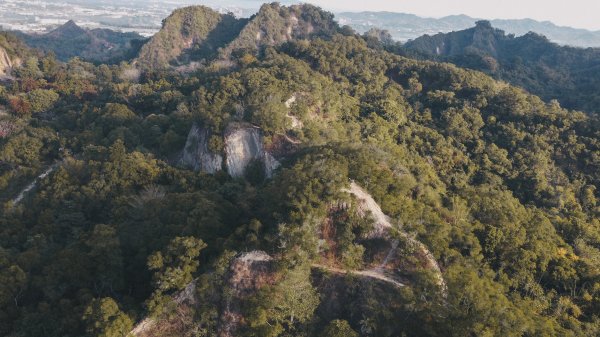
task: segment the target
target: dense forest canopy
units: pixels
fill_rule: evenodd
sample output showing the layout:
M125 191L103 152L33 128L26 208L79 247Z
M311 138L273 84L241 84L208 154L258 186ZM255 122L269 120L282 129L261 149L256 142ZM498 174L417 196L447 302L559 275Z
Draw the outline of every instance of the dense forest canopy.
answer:
M241 27L200 7L180 9L164 22L164 30L143 47L136 62L97 65L75 58L63 63L53 55L22 51L23 63L0 89L0 336L258 336L597 336L600 332L600 126L598 115L569 110L479 72L444 63L417 60L387 52L376 34L361 37L333 22L329 14L309 5L288 7L270 3ZM178 67L195 60L182 58L179 50L151 51L173 37L201 41L242 41L260 26L269 40L256 39L251 49L241 42L204 49L203 62L183 72ZM228 173L233 165L242 165L244 176L234 178ZM188 151L201 165L183 166ZM150 67L141 60L167 61L160 67ZM284 25L265 29L264 25L281 19ZM206 172L206 162L214 166L214 173Z

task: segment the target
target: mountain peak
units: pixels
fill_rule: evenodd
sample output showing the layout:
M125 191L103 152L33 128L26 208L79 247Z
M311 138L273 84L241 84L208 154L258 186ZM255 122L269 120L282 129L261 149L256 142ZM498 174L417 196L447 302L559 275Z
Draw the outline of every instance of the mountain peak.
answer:
M80 36L86 34L87 31L76 24L74 20L70 20L65 23L47 34L48 36L64 38L75 38Z
M475 22L475 28L478 29L493 29L491 22L487 20L480 20Z
M74 20L70 19L72 20L68 20L64 25L63 23L63 27L79 28L77 27L79 27Z

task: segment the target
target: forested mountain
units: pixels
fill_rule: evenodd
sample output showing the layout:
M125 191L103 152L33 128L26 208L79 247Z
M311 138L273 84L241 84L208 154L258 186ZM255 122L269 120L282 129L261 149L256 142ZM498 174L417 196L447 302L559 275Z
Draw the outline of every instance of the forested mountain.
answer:
M291 40L307 38L313 35L330 35L336 31L337 25L333 20L333 14L323 12L311 5L296 5L287 7L275 3L263 5L257 13L248 19L238 19L230 14L221 14L207 7L201 6L188 7L177 10L170 16L164 20L162 29L143 47L137 60L140 65L147 68L158 69L182 66L188 66L205 62L211 62L217 59L225 61L234 53L255 53L265 46L275 46Z
M348 25L362 34L373 28L385 29L389 31L396 40L404 42L415 39L426 34L446 33L468 29L481 19L475 18L465 15L453 15L437 18L421 17L413 14L386 12L344 12L336 14L336 18L342 25ZM510 34L514 34L518 36L527 34L529 32L535 32L546 37L557 44L583 48L592 47L600 47L600 31L593 31L568 27L558 26L548 21L541 22L530 19L495 19L490 21L493 26L503 30Z
M546 37L533 33L518 37L507 35L502 30L496 29L487 21L479 21L475 27L461 31L431 36L426 35L406 43L403 48L410 54L415 50L422 57L432 60L450 62L459 66L482 71L496 78L523 88L547 101L557 99L564 107L592 112L600 112L600 49L589 48L585 49L560 46L549 41Z
M477 71L462 69L450 64L412 59L385 51L370 40L330 23L329 14L311 6L283 7L273 3L241 27L231 24L238 32L212 41L232 40L219 50L213 43L200 64L184 73L172 66L153 68L141 60L163 60L181 67L196 61L192 52L165 50L161 56L148 51L174 38L190 39L201 51L214 28L229 19L195 6L175 12L135 62L99 66L76 58L63 64L51 55L30 57L0 89L0 127L0 237L0 335L13 336L508 336L597 336L600 332L600 194L600 121L597 115L569 110ZM279 23L272 31L266 24L291 21L299 20L299 33L283 40ZM245 43L258 27L267 37ZM171 26L177 16L188 24ZM213 66L227 61L228 67Z
M125 33L117 32L106 29L85 29L80 27L73 21L68 21L67 23L45 34L29 34L18 32L13 32L29 46L48 52L53 52L60 61L67 61L74 57L79 57L89 62L100 63L117 63L124 60L129 60L137 55L139 49L146 39L136 33Z

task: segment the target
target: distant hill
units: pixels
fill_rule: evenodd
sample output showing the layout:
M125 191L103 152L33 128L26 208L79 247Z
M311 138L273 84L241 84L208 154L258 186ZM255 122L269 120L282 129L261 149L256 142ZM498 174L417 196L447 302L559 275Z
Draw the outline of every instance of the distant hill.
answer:
M463 30L473 26L479 19L463 15L455 15L438 18L424 18L412 14L383 12L363 12L357 13L346 12L337 14L336 18L341 25L349 25L362 34L374 27L388 30L395 39L403 42L427 34L432 35L440 32L444 33L454 31ZM600 31L593 31L559 26L547 21L541 22L530 19L506 20L499 19L490 21L492 25L505 31L510 34L520 36L532 31L545 36L550 40L559 44L581 47L600 47Z
M277 3L263 5L258 13L247 19L239 19L229 14L222 14L210 8L203 6L192 6L176 10L168 18L164 20L162 29L145 45L141 49L137 60L139 65L155 68L167 68L173 66L183 66L204 60L211 60L215 58L228 59L233 53L241 51L255 53L265 46L275 46L291 40L307 38L314 35L329 35L339 28L332 15L310 5L281 6Z
M145 40L142 36L136 33L123 33L105 29L86 29L78 26L73 20L67 22L63 25L45 34L28 34L20 32L14 32L30 47L53 52L61 61L66 61L74 57L79 57L87 61L99 63L114 63L130 59L134 57Z
M479 21L473 28L451 33L440 33L432 36L426 35L404 44L403 49L406 54L417 54L422 58L453 63L459 66L482 71L496 78L524 88L546 100L556 99L567 108L596 112L600 112L600 49L589 48L585 49L561 46L536 33L529 33L520 37L506 35L504 31L494 28L489 21Z

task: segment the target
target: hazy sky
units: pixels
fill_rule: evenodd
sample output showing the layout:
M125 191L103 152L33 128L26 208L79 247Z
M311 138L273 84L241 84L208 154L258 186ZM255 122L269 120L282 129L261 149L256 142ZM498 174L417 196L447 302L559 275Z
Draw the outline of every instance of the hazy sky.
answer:
M489 19L500 18L530 18L542 21L548 20L560 25L596 30L600 30L600 0L307 0L309 2L330 10L373 11L390 11L410 13L430 17L439 17L454 14L466 14L470 16ZM257 2L254 0L237 0L241 2ZM279 1L283 3L291 1Z

